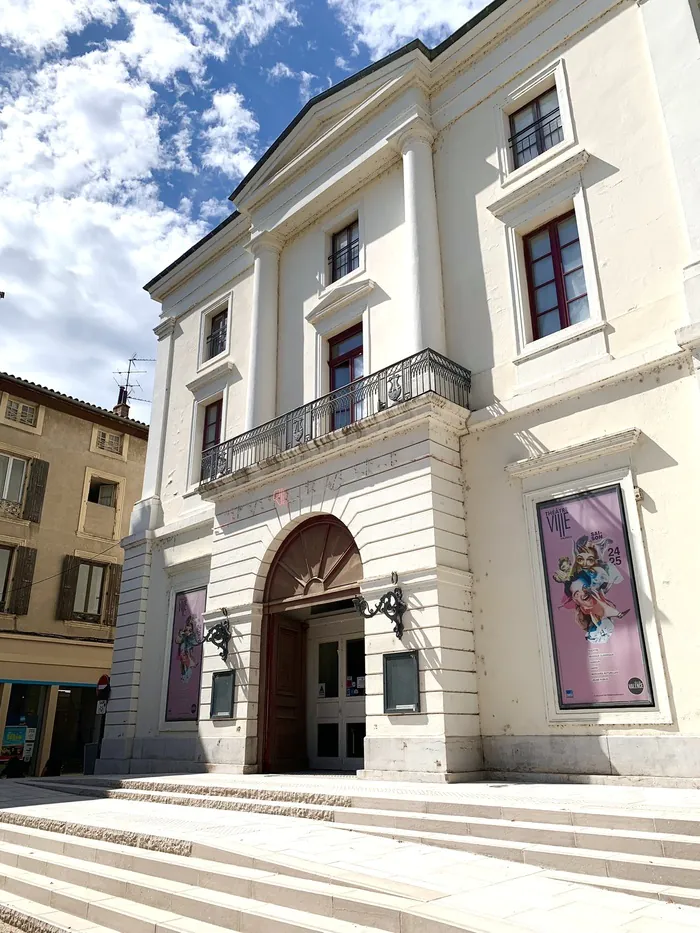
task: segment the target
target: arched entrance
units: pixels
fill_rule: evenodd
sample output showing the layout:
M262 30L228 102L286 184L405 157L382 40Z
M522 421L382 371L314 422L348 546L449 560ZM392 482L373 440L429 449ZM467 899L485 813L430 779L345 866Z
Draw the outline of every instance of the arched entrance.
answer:
M261 659L259 759L263 772L299 771L307 769L349 770L361 767L364 732L364 644L363 621L352 606L351 599L359 593L362 565L358 548L346 525L331 516L321 516L304 521L284 541L270 567L265 584Z

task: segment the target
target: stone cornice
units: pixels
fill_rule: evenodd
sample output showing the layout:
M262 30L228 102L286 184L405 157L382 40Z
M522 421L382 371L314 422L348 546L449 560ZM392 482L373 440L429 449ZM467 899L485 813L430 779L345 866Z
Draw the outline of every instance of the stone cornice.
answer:
M488 205L488 209L500 220L511 212L542 192L573 176L581 171L591 157L586 149L579 149L561 160L548 164L546 168L532 176L527 176L500 198Z
M367 277L334 288L321 298L305 316L308 323L315 324L324 318L331 315L346 305L369 295L376 286L375 282Z
M642 432L636 428L596 438L568 447L541 453L529 458L508 464L505 468L508 475L514 478L523 478L558 469L601 457L621 453L630 449L638 443Z
M196 376L193 380L186 384L186 388L191 392L196 392L204 386L222 376L224 376L235 369L234 363L230 359L225 359L215 365L210 367Z
M159 341L171 335L175 328L177 321L176 317L167 317L160 321L161 322L152 329Z

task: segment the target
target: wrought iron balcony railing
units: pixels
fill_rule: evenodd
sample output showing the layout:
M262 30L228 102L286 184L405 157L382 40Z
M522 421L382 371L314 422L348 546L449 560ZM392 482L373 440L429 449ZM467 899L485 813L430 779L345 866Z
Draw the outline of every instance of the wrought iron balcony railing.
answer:
M206 360L211 359L224 351L226 346L226 326L224 326L212 331L206 339Z
M431 349L427 349L326 395L204 452L202 456L200 488L219 479L255 465L302 444L313 440L399 404L431 392L466 409L472 376L468 370Z

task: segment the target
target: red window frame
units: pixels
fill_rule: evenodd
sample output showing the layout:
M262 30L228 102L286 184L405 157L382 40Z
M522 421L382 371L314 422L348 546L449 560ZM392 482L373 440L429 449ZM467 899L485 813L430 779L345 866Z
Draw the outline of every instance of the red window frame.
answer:
M551 129L547 135L544 131L544 121L551 122L558 116L560 121L556 130L563 132L561 122L561 111L557 87L548 89L527 104L510 114L509 119L511 136L509 141L511 145L513 165L514 169L520 168L536 157L523 161L518 160L517 138L527 132L527 136L535 135L537 155L540 155L561 141L547 143L547 136L553 139L555 132ZM530 126L516 132L515 123L515 118L529 108L533 108L535 116ZM541 101L553 90L557 91L557 107L548 113L542 114L541 109Z
M557 217L523 237L533 340L540 337L538 319L536 299L536 291L532 270L534 263L551 255L554 274L554 278L539 284L537 288L554 283L556 291L560 324L559 331L569 327L571 323L568 309L570 303L587 296L587 290L571 299L567 298L563 265L561 254L562 249L575 243L580 243L580 237L576 223L577 237L561 245L559 238L559 224L573 216L576 221L575 210ZM550 252L542 255L533 260L530 245L531 241L546 230L549 234ZM568 270L568 275L583 268L583 260L581 264L573 269ZM555 310L552 308L542 314Z
M222 407L222 398L210 404L204 409L204 417L202 431L202 453L218 445L221 441ZM208 443L207 438L208 428L214 427L213 439Z
M356 347L337 357L333 358L333 347L353 336L363 333L363 325L359 323L328 340L329 387L331 392L347 387L334 385L335 377L335 372L341 365L350 362L352 370L352 361L364 355L364 345L363 341ZM352 393L348 393L349 423L353 423L356 419L356 407L352 399ZM337 417L341 412L333 412L331 430L335 430Z

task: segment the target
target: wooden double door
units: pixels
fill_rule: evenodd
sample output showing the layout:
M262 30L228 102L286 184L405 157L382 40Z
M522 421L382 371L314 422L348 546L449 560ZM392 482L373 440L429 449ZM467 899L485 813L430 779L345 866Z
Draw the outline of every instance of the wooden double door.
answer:
M353 771L362 767L365 730L365 651L362 619L355 614L336 617L315 619L304 622L279 614L269 616L267 622L267 659L263 689L264 712L262 742L262 767L266 772L287 772L307 769Z

